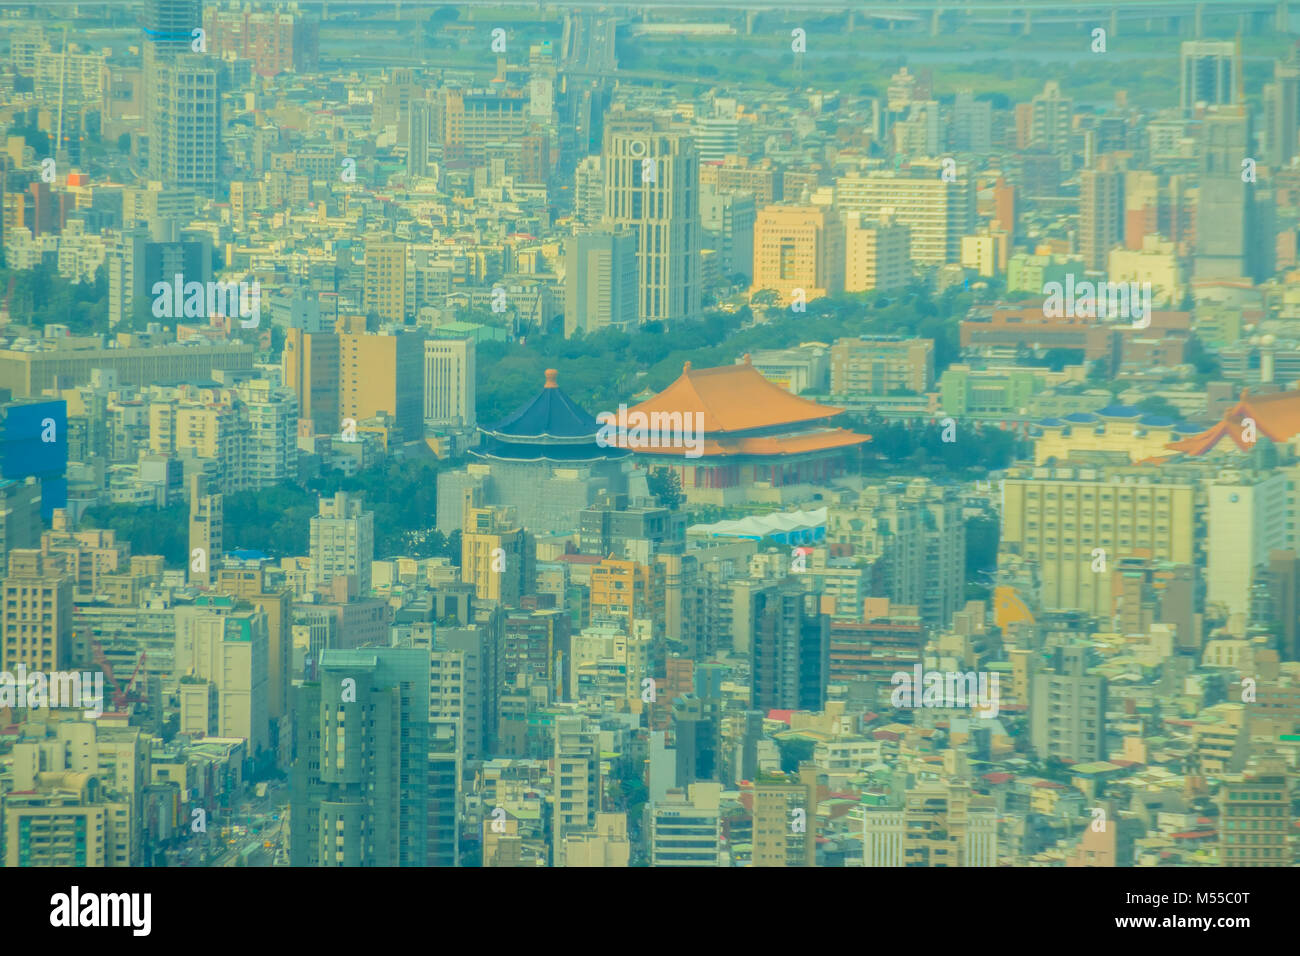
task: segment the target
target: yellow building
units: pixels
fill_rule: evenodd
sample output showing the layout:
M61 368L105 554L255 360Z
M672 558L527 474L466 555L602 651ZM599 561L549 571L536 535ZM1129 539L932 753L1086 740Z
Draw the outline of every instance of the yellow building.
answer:
M403 323L406 313L406 243L368 243L365 254L364 279L364 298L366 311L377 313L382 322Z
M125 867L132 865L131 802L103 799L99 778L94 774L82 772L47 772L36 774L34 789L20 793L8 793L3 799L6 867Z
M775 290L782 304L791 304L795 289L802 289L805 301L840 293L844 287L844 234L841 222L832 210L820 206L776 204L766 207L757 216L754 229L754 271L752 291Z
M383 413L392 416L401 441L418 441L423 433L424 399L424 333L407 331L395 334L344 333L340 335L339 376L339 412L342 420L351 419L356 426Z
M300 418L312 421L317 434L330 434L339 431L341 419L339 412L339 336L334 333L309 333L299 329L291 328L287 330L282 356L283 381L298 397Z
M757 782L753 789L753 816L752 865L756 867L815 867L816 833L816 811L815 784L800 782L781 783L771 782Z
M1034 464L1042 465L1052 459L1063 465L1076 452L1100 452L1126 456L1129 464L1169 456L1169 443L1179 440L1195 430L1165 417L1146 413L1136 407L1112 405L1095 412L1080 412L1071 414L1062 419L1046 419L1036 425L1041 433L1034 443Z
M845 265L844 292L857 292L898 288L906 285L911 279L910 241L908 227L892 222L887 215L878 222L870 221L862 212L854 211L844 214L845 234Z
M590 619L611 618L621 622L625 633L632 633L633 618L647 618L653 622L654 635L657 639L663 633L665 609L663 568L660 564L644 565L636 562L608 557L591 569L590 594Z
M72 662L73 581L67 576L65 557L58 553L45 554L35 549L17 549L9 553L8 575L0 588L0 671L12 673L20 663L30 672L39 671L46 673L67 670Z
M532 574L527 532L518 524L513 508L479 507L467 503L464 513L461 541L462 549L462 580L473 583L479 600L499 601L508 606L517 607L521 595L531 590Z
M1002 553L1020 556L1039 565L1040 601L1044 609L1077 609L1105 617L1111 613L1111 572L1120 559L1146 548L1154 560L1190 565L1194 558L1194 490L1192 485L1115 479L1106 482L1096 470L1059 468L1012 472L1003 482Z

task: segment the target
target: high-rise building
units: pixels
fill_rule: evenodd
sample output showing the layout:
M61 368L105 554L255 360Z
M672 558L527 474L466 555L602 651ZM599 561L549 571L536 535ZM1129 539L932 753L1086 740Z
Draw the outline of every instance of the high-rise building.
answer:
M949 146L955 151L982 154L988 153L992 147L992 103L986 100L977 100L971 90L957 92L952 110Z
M62 399L18 399L0 402L0 478L20 481L34 477L40 485L41 513L43 520L50 521L55 510L67 507L68 425L67 402Z
M1223 106L1207 112L1202 122L1197 149L1200 162L1198 196L1196 202L1196 234L1193 263L1193 277L1197 279L1242 279L1254 276L1263 277L1272 273L1272 255L1261 256L1257 236L1260 212L1267 212L1268 200L1257 195L1258 185L1243 181L1242 159L1246 157L1250 136L1249 115L1245 106Z
M41 535L41 491L39 483L33 477L22 481L0 479L0 561L7 561L8 554L15 549L31 549L39 546Z
M395 242L368 243L365 251L364 300L367 311L377 314L381 323L403 323L406 317L407 267L407 244Z
M867 219L862 212L856 211L844 214L845 240L844 292L857 292L898 288L906 285L911 277L910 235L907 226L887 221L873 222Z
M407 138L407 175L411 177L426 177L429 173L429 139L432 110L431 104L427 100L412 99L408 105Z
M843 225L834 211L826 207L807 205L773 205L760 210L754 226L754 261L752 287L754 291L775 290L782 304L788 304L797 296L796 289L802 291L803 302L843 292L845 258Z
M724 191L712 184L702 184L700 192L701 222L705 235L704 242L716 249L720 259L719 272L724 280L736 275L742 275L746 281L752 278L756 206L753 194L742 191Z
M339 414L344 419L351 419L357 424L383 413L391 417L394 440L401 442L419 441L424 431L425 336L423 331L404 329L378 333L344 333L339 336Z
M204 195L216 195L221 157L221 122L218 71L206 55L185 53L161 55L152 65L149 101L149 175L165 185L191 188Z
M331 434L341 430L340 401L340 338L334 332L311 332L292 327L287 330L282 356L282 374L284 383L297 395L300 418L312 421L316 434Z
M604 217L605 211L604 180L601 157L597 155L584 157L577 165L575 172L574 203L574 217L577 222L589 226L597 225Z
M214 727L216 736L246 740L249 757L261 759L270 746L269 686L271 657L266 613L255 608L240 607L231 596L200 596L191 607L179 608L176 617L175 669L183 688L208 685L195 710L182 705L182 732L210 733ZM215 698L215 715L202 703Z
M1292 865L1295 856L1288 834L1292 826L1291 792L1289 778L1284 761L1275 757L1263 757L1252 761L1242 774L1229 776L1220 781L1219 847L1219 865L1226 867L1287 867Z
M8 574L0 586L3 605L0 609L0 671L12 674L18 665L24 665L29 672L41 671L47 673L64 670L73 664L73 582L66 572L66 563L62 554L43 554L40 550L18 549L8 554Z
M876 336L837 339L831 347L830 364L830 390L832 395L887 395L901 390L918 394L932 390L934 386L934 342L930 339Z
M1286 547L1287 482L1285 475L1279 472L1267 475L1225 471L1208 487L1208 537L1206 543L1206 604L1219 604L1230 614L1247 614L1250 609L1251 586L1257 569L1268 564L1270 552Z
M481 601L498 601L508 606L518 606L520 595L532 592L533 570L529 534L518 522L513 509L472 505L474 495L467 491L463 517L461 541L462 553L461 569L462 579L475 585L477 599Z
M914 162L910 170L872 171L864 175L849 175L835 180L835 206L842 216L859 211L867 222L879 222L886 217L909 229L910 255L913 262L922 265L939 265L961 261L961 238L975 231L975 192L969 178L959 170L956 181L947 182L941 178L937 164Z
M328 584L335 576L348 576L356 580L355 594L368 595L371 584L371 566L374 559L374 512L365 510L362 500L340 491L331 498L320 498L318 512L310 521L310 547L311 565L309 581L313 589Z
M1055 667L1034 673L1031 679L1030 708L1030 741L1041 759L1056 758L1070 762L1088 762L1104 759L1107 754L1106 737L1107 682L1105 677L1088 675L1088 648L1081 646L1062 646L1057 649Z
M639 300L637 313L640 321L672 323L699 319L701 299L700 252L702 242L699 202L699 160L691 136L662 130L649 120L609 121L603 151L605 214L615 225L631 228L636 238Z
M829 617L818 612L812 595L806 594L800 582L792 577L788 577L776 586L761 593L755 615L752 648L752 705L757 709L787 709L819 711L824 707L829 676Z
M599 735L585 718L564 716L555 719L553 756L554 804L552 812L552 856L554 866L566 866L566 846L569 835L594 829L600 812L603 789Z
M1106 481L1091 469L1056 469L1035 477L1012 472L1003 482L1003 505L1000 550L1025 557L1038 566L1041 578L1040 601L1046 609L1075 609L1098 615L1110 614L1112 576L1107 568L1142 549L1152 558L1186 565L1194 563L1194 490L1191 485L1161 482Z
M565 336L594 333L609 327L627 331L636 324L638 316L638 269L635 233L630 229L607 226L583 230L566 241L565 316Z
M425 350L424 418L426 422L472 428L476 423L477 382L476 377L476 338L472 335L461 337L437 337L426 339L424 346Z
M1241 101L1240 77L1240 50L1234 41L1193 41L1183 41L1180 51L1180 106L1183 111L1190 111L1199 103L1210 105L1236 104Z
M1080 174L1079 253L1088 269L1106 271L1109 251L1124 242L1124 175L1120 170L1104 169L1084 169Z
M201 587L208 587L213 579L216 564L223 556L223 496L219 494L206 494L206 477L200 473L191 477L189 491L189 581Z
M1042 91L1031 99L1029 146L1059 155L1068 153L1070 148L1070 136L1072 124L1073 100L1061 94L1060 85L1055 81L1047 81Z
M717 783L697 782L679 790L669 790L666 800L655 802L650 811L650 829L649 833L650 865L657 867L716 867L722 865L723 858L720 809L722 785Z
M375 647L349 650L325 649L321 657L318 680L298 687L299 751L291 773L291 861L294 866L427 866L429 862L430 787L432 778L445 802L444 760L430 761L429 651L416 648ZM438 748L445 747L445 736L439 735Z
M811 867L816 865L816 803L815 784L800 782L783 782L778 778L772 781L756 782L753 789L753 847L752 864L756 867Z

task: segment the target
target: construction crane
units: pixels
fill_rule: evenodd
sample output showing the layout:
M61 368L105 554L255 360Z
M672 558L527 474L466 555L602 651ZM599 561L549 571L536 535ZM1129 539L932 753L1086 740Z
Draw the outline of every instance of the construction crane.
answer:
M127 688L123 689L114 675L110 664L98 639L92 637L90 640L92 648L92 657L96 665L103 673L106 680L113 689L113 702L115 710L121 710L126 702L144 702L146 698L143 692L135 689L138 676L147 656L146 650L141 652Z

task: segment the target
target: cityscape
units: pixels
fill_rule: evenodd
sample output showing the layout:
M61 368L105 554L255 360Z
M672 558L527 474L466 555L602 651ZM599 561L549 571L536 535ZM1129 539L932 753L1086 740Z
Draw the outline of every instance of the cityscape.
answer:
M1276 0L569 2L54 0L0 5L0 858L5 867L155 868L482 867L1248 868L1300 865L1300 3ZM129 925L72 879L51 902L51 926ZM1201 907L1206 926L1251 925L1230 906ZM1137 882L1124 903L1167 918Z

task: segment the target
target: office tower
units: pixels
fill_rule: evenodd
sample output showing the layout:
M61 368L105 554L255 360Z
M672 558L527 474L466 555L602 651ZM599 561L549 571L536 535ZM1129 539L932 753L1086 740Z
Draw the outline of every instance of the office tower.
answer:
M1253 758L1243 774L1229 776L1220 781L1219 850L1219 865L1227 867L1289 867L1295 858L1288 835L1292 825L1291 791L1285 762L1276 756Z
M406 316L407 271L406 266L407 244L398 242L367 243L365 252L364 301L367 312L377 314L381 323L404 323Z
M574 206L573 215L577 223L589 226L597 225L604 217L605 206L604 187L604 179L602 167L602 158L598 155L584 157L575 168Z
M19 481L35 477L40 487L42 520L50 521L55 510L67 506L68 427L67 402L62 399L23 399L0 402L0 478Z
M1211 106L1237 104L1241 98L1239 70L1240 51L1234 41L1183 41L1180 50L1180 107L1185 112L1191 112L1200 102Z
M753 789L753 816L752 865L756 867L811 867L816 865L816 783L756 782Z
M1124 174L1116 169L1084 169L1080 174L1079 234L1079 253L1088 269L1103 271L1107 269L1109 251L1123 242Z
M720 808L722 785L717 783L699 782L677 790L670 790L663 801L655 801L650 811L650 865L657 867L716 867L722 865L723 857Z
M476 425L476 337L471 335L463 337L433 338L425 340L425 402L424 417L426 422L470 428Z
M1075 609L1098 615L1110 614L1112 576L1108 570L1119 560L1144 550L1154 559L1189 565L1194 561L1194 489L1187 484L1102 481L1096 471L1057 469L1032 479L1014 471L1003 483L1003 505L1000 550L1027 558L1038 566L1041 576L1040 602L1045 609Z
M408 141L406 170L409 177L426 177L429 173L429 138L432 106L427 100L412 99L408 106L407 137Z
M206 494L206 478L201 474L196 474L191 477L189 489L189 503L188 562L190 583L206 588L212 582L216 564L223 555L223 496L219 494Z
M1225 472L1208 487L1206 593L1206 604L1219 604L1230 614L1248 614L1250 609L1250 591L1256 569L1268 564L1270 552L1286 547L1287 482L1285 474L1280 472L1264 475L1241 472Z
M629 120L607 128L603 154L605 181L605 215L616 225L630 228L636 236L638 269L639 321L671 323L699 319L701 298L700 251L702 242L699 203L699 161L692 138L681 133L662 131L649 121Z
M477 599L481 601L497 601L507 606L518 607L520 596L532 591L533 571L528 532L518 522L513 508L478 507L468 503L474 496L467 492L461 535L462 558L461 567L462 580L475 584Z
M991 867L997 865L997 809L989 799L976 796L968 784L942 780L917 782L905 791L902 806L864 808L864 865L868 867Z
M601 809L603 782L601 776L599 735L585 717L556 717L554 729L553 770L554 779L552 821L552 858L554 866L566 866L566 847L569 835L594 829Z
M388 330L380 334L362 333L344 333L339 336L339 413L342 419L350 418L358 425L383 413L390 419L390 443L420 441L424 431L425 334L422 330Z
M886 221L869 221L861 211L845 213L845 263L844 292L856 292L893 289L905 286L911 279L910 232L906 226Z
M830 358L830 392L835 395L886 395L901 391L919 394L932 390L934 386L934 343L932 339L904 338L896 336L862 336L838 339L832 344Z
M74 664L72 616L74 584L67 572L64 555L46 554L34 549L19 549L10 552L8 559L8 575L0 586L3 604L0 609L0 671L12 674L20 663L30 672L41 671L46 673L65 670Z
M1267 207L1267 199L1257 196L1258 185L1242 180L1242 164L1250 141L1249 116L1244 106L1219 108L1208 112L1202 123L1197 149L1200 162L1199 192L1196 204L1196 235L1193 264L1193 278L1239 279L1272 274L1272 256L1262 263L1255 254L1258 206Z
M956 181L944 182L935 164L914 163L910 171L872 171L864 175L854 174L836 179L835 206L842 216L859 211L867 222L879 222L886 216L909 230L910 255L913 262L922 265L938 265L961 260L961 237L975 232L975 192L969 178L959 171Z
M298 686L299 751L291 773L291 864L297 866L429 866L430 781L431 773L445 802L445 766L431 766L432 747L446 747L445 730L431 746L428 706L429 654L417 648L369 648L348 650L326 649L321 656L318 681Z
M975 99L974 93L970 89L957 92L952 110L952 122L950 136L950 147L957 152L968 152L984 155L992 150L992 102Z
M1088 675L1088 648L1081 646L1062 646L1057 649L1054 667L1040 671L1032 676L1030 702L1030 740L1040 759L1056 758L1071 762L1086 762L1104 759L1106 755L1106 731L1107 683L1105 677Z
M631 229L608 226L584 230L566 240L565 315L565 336L594 333L609 327L627 331L636 324L638 313L638 270L635 234Z
M719 271L723 278L729 280L732 276L741 275L746 282L752 278L756 207L753 194L741 191L722 191L715 185L702 183L700 192L701 220L705 244L710 245L718 252L720 264Z
M41 535L41 489L35 478L29 478L23 481L0 479L0 561L7 561L8 554L15 549L31 549L39 546Z
M137 297L142 301L151 299L144 274L145 250L149 237L148 229L143 226L125 226L106 239L105 267L108 274L109 328L115 330L124 323L128 329L138 312Z
M829 671L829 617L817 612L814 597L805 593L800 581L788 576L775 587L759 596L759 604L755 618L752 651L752 704L757 710L785 709L819 711L824 707Z
M1282 660L1300 660L1300 555L1289 549L1270 551L1267 582L1270 590L1272 619L1278 629L1278 650Z
M311 332L292 327L287 329L282 356L282 372L284 384L297 394L300 418L311 421L316 434L331 434L341 431L341 417L339 413L340 339L334 332Z
M205 682L216 691L205 699L215 698L216 713L206 712L199 699L197 711L182 708L182 732L203 733L215 725L215 736L244 739L250 759L262 760L270 744L269 690L270 652L266 613L255 608L241 609L234 598L226 595L200 596L191 607L179 608L176 615L175 670L183 686L193 687Z
M522 90L495 88L491 90L470 90L444 87L436 103L433 126L436 142L441 142L444 162L464 161L471 166L485 163L490 148L519 140L527 130L529 101Z
M1028 146L1056 155L1068 154L1070 150L1070 137L1072 126L1073 100L1062 95L1059 84L1055 81L1047 81L1042 92L1032 98L1031 103L1029 137Z
M366 596L371 588L371 567L374 557L374 513L364 509L362 500L340 491L331 498L319 498L318 516L312 516L310 523L310 547L311 565L309 583L313 589L326 585L336 576L347 576L355 580L355 586L349 586L350 593Z
M774 205L759 211L754 228L754 262L752 286L754 291L776 290L781 304L789 304L795 296L794 290L801 289L805 302L842 292L844 284L844 232L842 223L834 211L822 206Z

